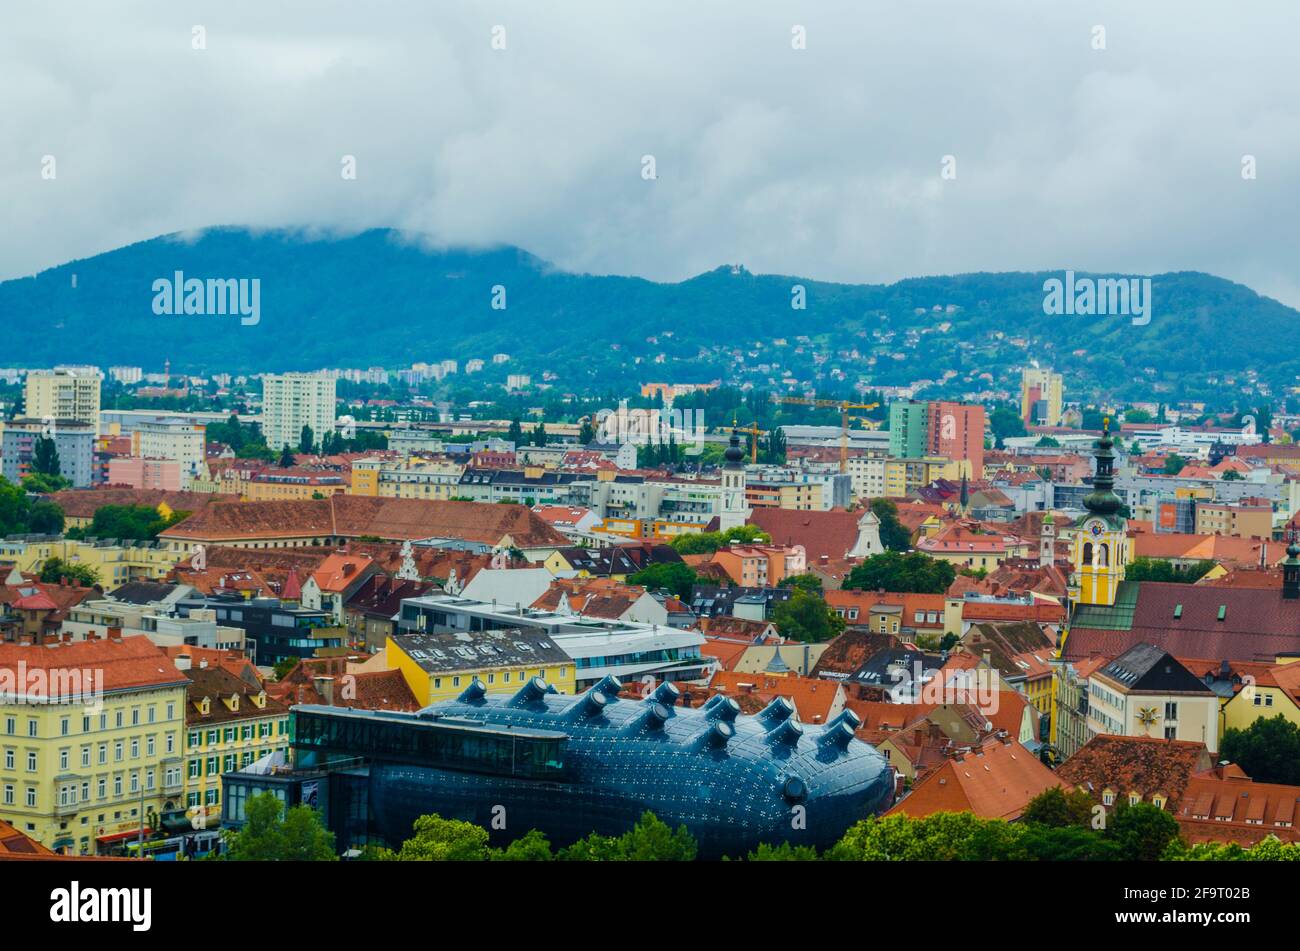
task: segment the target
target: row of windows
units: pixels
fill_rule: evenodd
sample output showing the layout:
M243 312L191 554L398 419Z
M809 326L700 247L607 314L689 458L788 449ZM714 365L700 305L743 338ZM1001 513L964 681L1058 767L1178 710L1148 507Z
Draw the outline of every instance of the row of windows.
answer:
M187 735L187 750L199 749L205 745L212 746L222 743L232 743L240 740L247 741L255 738L262 739L277 735L286 735L288 731L288 719L284 718L274 723L266 721L222 728L212 728L205 730L190 730Z
M110 715L105 710L96 716L88 714L81 717L81 733L94 732L96 728L101 731L109 729ZM141 725L143 714L145 723L152 724L157 722L157 705L152 704L144 708L134 707L130 709L129 725L133 727ZM12 715L4 717L4 730L6 735L13 736L18 735L18 718ZM39 729L40 717L27 717L26 736L33 738L39 737ZM125 709L117 709L112 715L113 729L119 729L128 725ZM64 716L59 719L59 735L64 736L72 735L73 716ZM171 721L176 716L176 704L170 702L165 705L165 721Z
M437 677L433 679L434 689L442 689L444 679L449 679L452 687L466 686L474 680L474 675L458 675L450 678ZM530 674L523 670L515 672L517 681L522 684L528 681L531 676L539 676L547 680L547 671L543 669ZM500 674L502 684L512 682L512 672L506 671ZM562 680L566 678L569 670L565 667L557 669L557 680ZM491 685L496 683L497 673L487 673L486 678L486 684Z
M142 746L140 736L124 740L115 740L112 745L114 762L120 762L125 758L136 759L140 758ZM155 756L157 752L157 735L149 734L143 738L143 749L146 759ZM72 748L63 748L58 751L60 771L72 768ZM3 756L4 768L8 771L15 770L16 750L11 747L6 747ZM89 768L92 762L92 745L83 745L80 750L80 767ZM29 749L26 753L27 770L32 773L38 770L39 752ZM98 765L108 764L109 743L99 743L96 761ZM163 751L169 755L175 752L175 733L164 734Z
M253 762L271 752L272 748L246 750L241 753L229 753L221 756L195 757L188 760L187 767L187 777L192 780L208 776L217 776L227 772L232 772ZM281 750L286 747L276 747Z
M120 772L112 776L112 797L119 798L125 793L138 794L143 780L144 791L151 792L156 789L156 772L153 768L141 771L133 771L125 776ZM58 789L58 806L65 808L92 800L92 784L89 779L78 783L74 782L61 784ZM168 788L181 785L180 767L169 767L164 773L164 783ZM16 805L16 784L6 782L0 795L4 805ZM96 798L100 800L108 799L108 776L99 776L95 783ZM26 785L25 790L25 805L29 808L37 808L38 791L36 785Z

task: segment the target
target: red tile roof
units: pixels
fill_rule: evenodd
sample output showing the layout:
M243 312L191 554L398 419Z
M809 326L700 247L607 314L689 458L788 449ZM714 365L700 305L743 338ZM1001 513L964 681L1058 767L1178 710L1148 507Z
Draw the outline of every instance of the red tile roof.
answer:
M1019 817L1030 800L1046 790L1062 786L1062 781L1027 749L1017 742L993 738L960 758L952 758L932 770L897 804L885 815L902 814L919 818L939 812L970 812L980 817L1012 820Z

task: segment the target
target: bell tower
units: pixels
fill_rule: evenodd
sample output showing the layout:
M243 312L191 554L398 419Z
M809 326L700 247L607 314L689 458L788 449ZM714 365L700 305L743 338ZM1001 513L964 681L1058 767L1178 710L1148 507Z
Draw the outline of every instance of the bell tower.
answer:
M1076 604L1113 605L1116 599L1119 583L1124 580L1126 566L1131 558L1126 519L1121 514L1122 503L1113 490L1114 483L1113 466L1114 461L1113 444L1109 430L1110 422L1107 417L1104 421L1102 436L1096 444L1096 471L1093 482L1093 491L1084 498L1083 505L1088 512L1075 535L1072 550L1071 598Z
M740 447L739 432L733 427L728 447L724 452L724 462L721 479L722 499L722 509L719 515L719 527L722 531L744 524L749 516L749 509L745 503L746 476L743 463L744 454Z

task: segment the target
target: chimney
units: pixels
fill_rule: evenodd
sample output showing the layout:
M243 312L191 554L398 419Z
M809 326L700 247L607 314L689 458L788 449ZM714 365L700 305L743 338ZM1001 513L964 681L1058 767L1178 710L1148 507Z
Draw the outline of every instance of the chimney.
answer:
M334 706L334 678L331 676L314 676L312 679L314 688L322 697L326 705L330 706Z
M178 670L185 671L190 670L192 665L190 654L179 654L174 659L174 664Z
M28 635L21 635L18 640L18 643L22 646L32 646L34 642L32 636Z
M117 643L122 643L122 631L120 626L110 626L107 630L107 639L112 642Z
M62 639L65 644L72 642L73 636L71 632L64 632L62 635Z

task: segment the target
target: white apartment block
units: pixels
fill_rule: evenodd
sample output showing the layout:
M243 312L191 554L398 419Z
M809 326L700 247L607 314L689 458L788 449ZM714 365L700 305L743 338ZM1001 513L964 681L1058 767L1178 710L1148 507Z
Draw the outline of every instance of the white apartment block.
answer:
M262 430L268 447L277 451L286 445L297 450L303 426L310 427L316 443L335 428L336 381L325 373L288 373L263 376Z

